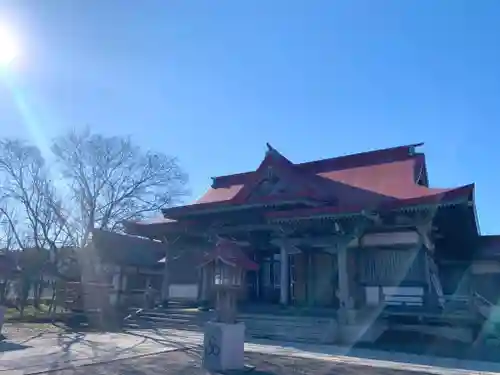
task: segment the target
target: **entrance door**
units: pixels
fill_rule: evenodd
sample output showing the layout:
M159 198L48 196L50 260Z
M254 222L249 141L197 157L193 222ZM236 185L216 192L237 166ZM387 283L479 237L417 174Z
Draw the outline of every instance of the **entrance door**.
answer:
M248 296L248 300L253 301L257 301L259 298L260 291L259 284L259 278L258 271L248 271L246 275L247 285Z
M275 254L273 255L264 257L261 263L261 267L259 272L260 286L260 300L270 303L279 303L280 291L280 268L281 264L279 258L279 254Z

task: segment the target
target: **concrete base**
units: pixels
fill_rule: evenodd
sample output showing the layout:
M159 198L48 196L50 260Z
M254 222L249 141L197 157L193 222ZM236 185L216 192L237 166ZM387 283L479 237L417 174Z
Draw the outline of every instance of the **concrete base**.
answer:
M203 366L206 370L211 371L239 370L244 368L244 349L245 327L244 323L229 324L214 322L208 322L205 326L204 341Z

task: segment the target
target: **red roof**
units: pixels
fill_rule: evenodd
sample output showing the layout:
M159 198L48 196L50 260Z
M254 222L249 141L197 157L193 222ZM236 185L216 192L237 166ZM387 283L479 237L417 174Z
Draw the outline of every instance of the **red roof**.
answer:
M245 270L258 270L258 264L249 259L238 245L233 242L229 240L223 239L219 239L213 251L207 254L201 265L202 266L214 261L218 259L227 264L231 265L235 267L239 267Z
M473 184L454 189L429 189L428 194L405 199L386 200L370 206L361 204L353 205L326 206L303 209L271 212L267 213L266 217L277 220L281 218L294 217L305 217L338 214L344 214L348 215L358 213L364 210L375 210L379 211L399 209L406 207L426 205L436 205L450 203L454 203L472 197L474 186Z
M213 186L195 204L163 210L166 216L212 208L248 203L248 197L262 179L267 168L271 166L280 173L280 177L287 179L291 185L300 187L299 192L292 196L284 194L265 197L251 203L278 201L293 198L304 198L323 201L330 207L313 208L309 210L326 210L344 212L351 210L370 209L393 206L444 202L449 199L470 198L473 190L473 185L449 189L430 188L416 183L420 176L426 183L427 175L424 154L415 152L415 148L422 144L414 144L298 164L294 164L269 146L266 156L256 171L214 178ZM280 213L275 215L286 215Z

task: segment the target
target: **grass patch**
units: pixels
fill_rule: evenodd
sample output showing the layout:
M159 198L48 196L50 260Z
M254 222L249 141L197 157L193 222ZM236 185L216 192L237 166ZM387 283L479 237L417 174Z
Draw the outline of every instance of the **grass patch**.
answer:
M49 307L46 305L41 305L39 310L31 305L27 305L24 310L23 316L21 316L20 311L14 308L7 308L4 316L5 322L48 322L54 320L58 320L71 313L58 308L53 314L49 313Z

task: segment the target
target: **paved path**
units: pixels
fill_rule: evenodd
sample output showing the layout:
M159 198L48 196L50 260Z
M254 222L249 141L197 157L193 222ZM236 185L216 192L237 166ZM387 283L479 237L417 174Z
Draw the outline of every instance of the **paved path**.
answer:
M100 364L105 367L121 367L120 363L134 362L138 366L142 363L154 362L161 367L162 358L166 364L172 356L192 358L183 362L185 366L195 368L200 362L199 355L194 360L190 353L199 353L202 335L197 332L166 329L153 331L149 330L133 331L126 333L53 333L47 337L35 335L29 340L0 343L0 350L5 350L0 355L0 373L17 374L33 374L66 369L62 374L79 373L76 369L92 364ZM406 354L393 353L359 349L350 350L334 346L281 343L259 340L245 345L246 354L251 357L264 356L266 367L272 366L276 362L298 362L316 366L348 370L357 368L358 372L370 374L413 373L444 375L461 374L489 374L500 373L500 364L469 361L463 361ZM174 372L159 371L158 373L181 375ZM93 366L91 371L95 374L100 366ZM279 371L279 366L272 374L287 374ZM130 374L149 374L141 370ZM256 364L259 371L263 364ZM305 375L309 370L299 371Z
M261 353L279 356L326 361L342 364L359 365L388 370L403 370L413 372L420 372L439 375L478 374L500 374L500 363L463 360L430 356L363 349L353 349L331 345L320 345L293 343L279 343L275 341L263 340L255 340L251 343L245 343L245 353ZM132 334L166 343L182 343L188 347L195 347L202 344L202 334L197 332L168 329L154 331L148 330L131 332Z
M0 343L0 350L5 350L0 355L0 373L5 372L9 374L15 374L18 370L25 374L39 373L45 371L105 362L176 350L179 346L161 344L147 338L125 334L93 333L70 334L64 333L56 336L46 337L35 337L20 344L8 342Z
M44 375L119 375L210 375L200 367L199 353L192 351L171 351L171 352L104 363L97 365L63 369L55 372L45 372ZM424 375L429 373L419 372L415 373L404 370L380 368L347 363L340 363L328 361L272 355L261 353L247 353L245 359L254 371L244 371L232 375L356 375Z

